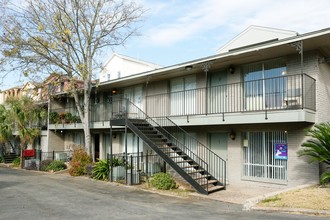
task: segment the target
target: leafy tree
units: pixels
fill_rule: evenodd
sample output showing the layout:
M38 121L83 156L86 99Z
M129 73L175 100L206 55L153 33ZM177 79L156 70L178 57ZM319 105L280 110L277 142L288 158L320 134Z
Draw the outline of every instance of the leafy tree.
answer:
M6 109L4 105L0 105L0 144L3 145L9 141L11 139L12 135L12 128L11 124L8 119L7 114L8 116L8 112Z
M13 1L1 0L0 17L1 28L2 32L0 38L2 57L0 63L2 67L13 67L8 70L19 70L23 72L25 76L33 76L35 72L39 75L43 73L49 74L53 72L62 73L66 74L70 78L71 91L74 98L76 107L83 124L86 148L87 152L94 158L94 149L91 149L90 118L89 114L90 99L93 83L94 75L99 72L101 67L100 60L105 50L119 45L123 45L131 36L137 33L138 26L136 25L144 12L143 8L137 5L133 1L123 0L31 0L24 1L19 5L15 5ZM76 79L83 80L84 86L82 90L77 87ZM79 103L79 91L83 96L83 103Z
M315 125L314 128L310 129L307 134L307 136L311 137L313 137L302 144L303 149L299 151L298 150L298 155L301 156L308 156L309 158L309 162L318 162L325 163L329 169L330 163L330 124L329 122L327 123L323 123ZM321 180L320 178L321 183L326 183L324 182L330 181L330 172L325 171L321 176Z
M13 131L17 129L20 141L21 149L21 161L22 161L21 165L23 166L23 151L27 146L27 144L32 144L35 139L40 135L40 129L38 126L38 122L46 116L46 112L30 98L25 96L19 98L13 97L8 99L5 104L8 106L7 114L8 120L11 124Z

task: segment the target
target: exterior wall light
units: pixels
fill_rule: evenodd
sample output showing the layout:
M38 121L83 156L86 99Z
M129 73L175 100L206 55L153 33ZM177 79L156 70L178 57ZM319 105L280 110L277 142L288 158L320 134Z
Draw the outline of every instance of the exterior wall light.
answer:
M235 131L234 133L233 129L229 135L232 140L235 140L236 136Z
M235 69L233 65L230 65L228 68L228 72L232 74L235 72Z
M191 65L189 65L185 67L185 70L189 71L194 67Z
M112 92L113 96L115 94L117 94L117 90L115 89L113 89Z

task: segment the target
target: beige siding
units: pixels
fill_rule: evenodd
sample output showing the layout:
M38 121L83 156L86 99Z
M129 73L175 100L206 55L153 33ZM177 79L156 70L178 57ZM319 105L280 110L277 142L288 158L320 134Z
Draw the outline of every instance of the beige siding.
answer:
M297 186L303 184L318 183L319 176L318 167L318 163L310 164L306 162L306 158L298 157L297 152L305 139L305 130L311 127L311 125L298 123L300 124L283 124L279 125L273 124L269 125L265 124L253 125L238 125L231 127L222 126L208 127L185 127L184 129L189 132L197 132L197 139L203 144L207 145L207 134L214 132L229 132L232 128L236 134L236 139L232 140L228 137L228 159L227 163L228 169L228 177L227 175L228 184L244 184L248 183L249 185L272 184L278 185L280 188ZM243 141L241 136L242 132L253 131L275 131L277 130L288 131L288 145L289 149L288 156L288 179L287 184L283 183L279 184L274 181L257 179L254 181L248 181L242 178L242 166L243 162L242 157L242 149Z
M319 73L317 79L316 93L317 95L316 100L317 108L316 123L318 123L330 121L330 116L329 112L330 106L330 64L328 63L323 63L319 64Z
M49 131L48 137L48 151L64 151L64 137L59 130L55 131L57 132Z
M300 147L304 140L305 133L304 129L299 129L295 130L290 130L288 134L288 143L289 149L288 156L289 154L288 167L288 186L292 187L303 184L310 184L312 183L317 184L319 179L319 174L318 163L311 164L307 163L307 158L299 157L297 156L297 152L300 148Z

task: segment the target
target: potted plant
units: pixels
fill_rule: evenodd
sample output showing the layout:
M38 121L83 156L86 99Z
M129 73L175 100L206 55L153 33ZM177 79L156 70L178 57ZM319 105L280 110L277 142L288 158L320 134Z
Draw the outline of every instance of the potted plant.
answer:
M66 113L64 112L62 113L60 113L59 115L59 119L64 125L65 121L65 117Z
M51 123L58 124L58 123L60 120L59 114L56 112L50 112L49 115L49 119Z
M126 163L124 159L122 158L117 157L113 157L110 161L110 166L112 169L112 179L113 181L117 181L120 180L125 179L125 169Z
M64 116L65 121L66 123L70 123L70 125L73 121L73 117L72 113L68 112L66 112Z
M72 115L72 122L75 123L81 123L80 117L77 115Z

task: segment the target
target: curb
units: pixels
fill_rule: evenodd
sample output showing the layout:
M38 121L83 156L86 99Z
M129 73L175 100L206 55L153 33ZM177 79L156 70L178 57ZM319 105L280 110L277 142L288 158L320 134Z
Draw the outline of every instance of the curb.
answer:
M250 209L251 210L261 211L276 212L294 213L299 213L309 215L317 215L330 216L330 211L326 210L314 210L310 209L294 208L285 208L269 207L265 207L255 206Z

